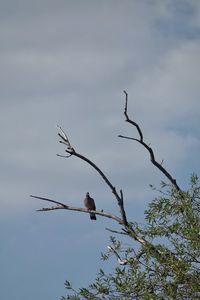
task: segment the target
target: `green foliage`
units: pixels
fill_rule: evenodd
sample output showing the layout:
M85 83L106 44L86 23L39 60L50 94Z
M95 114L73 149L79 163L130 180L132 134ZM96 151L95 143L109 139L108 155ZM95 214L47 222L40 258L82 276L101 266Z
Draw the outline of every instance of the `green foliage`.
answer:
M107 274L101 269L93 284L86 288L80 288L77 292L73 289L70 283L66 281L65 286L69 293L67 297L62 297L62 299L81 300L85 299L92 300L118 300L138 299L145 300L157 299L159 300L172 299L177 300L196 299L200 299L200 291L199 287L200 277L199 267L200 259L200 220L199 216L200 208L200 188L197 176L192 174L188 191L176 191L173 186L162 183L159 191L159 197L152 201L145 212L145 224L142 228L133 222L134 229L137 235L145 238L146 243L138 243L133 239L132 247L128 247L124 250L123 244L114 237L111 238L111 244L113 249L121 256L127 260L127 264L123 266L117 266L113 274ZM113 251L109 249L108 253L102 254L102 259L107 260L112 255L114 255Z

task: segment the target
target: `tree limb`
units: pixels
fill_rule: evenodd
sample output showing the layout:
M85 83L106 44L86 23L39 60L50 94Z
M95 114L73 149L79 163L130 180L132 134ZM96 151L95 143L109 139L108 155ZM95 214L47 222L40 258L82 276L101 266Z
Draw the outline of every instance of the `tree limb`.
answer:
M125 227L122 229L125 233L144 246L150 248L154 252L154 256L160 259L166 258L166 254L157 249L154 245L149 242L144 238L139 236L139 235L133 227L127 220L126 213L124 208L124 204L123 191L121 190L118 192L111 182L98 166L95 163L85 156L77 152L71 144L67 135L61 127L57 126L59 130L58 136L61 138L60 143L65 145L66 149L65 151L68 155L63 156L58 154L56 155L67 158L74 156L79 158L84 161L97 171L106 184L111 190L115 197L120 210L121 218L109 213L102 211L86 210L88 209L69 206L61 202L47 198L31 195L31 197L52 203L57 205L55 206L39 209L36 211L49 211L53 210L62 209L76 211L84 213L94 213L103 217L109 218L114 220ZM129 137L120 135L119 137L134 140L141 144L149 151L151 162L168 178L179 192L180 189L176 182L172 177L155 159L153 150L144 141L142 132L138 124L129 118L127 111L128 109L128 94L124 91L126 98L124 113L127 122L136 127L139 135L139 139Z
M57 204L57 206L47 207L39 209L36 210L40 212L62 209L68 210L81 212L86 213L94 213L97 215L104 216L102 217L110 218L114 220L120 224L122 225L123 224L123 220L120 218L110 213L102 211L90 210L89 210L85 208L73 207L65 204L61 202L56 201L51 199L37 196L31 195L30 196L30 197L38 199L44 201L50 202L56 204Z
M91 213L91 212L104 217L109 218L114 220L125 227L126 229L127 234L128 234L133 238L140 243L144 245L148 243L146 240L138 236L136 232L134 230L129 224L125 225L124 222L124 220L112 214L102 211L98 211L88 210L84 208L73 207L65 204L61 202L47 198L42 197L33 195L30 195L30 197L44 201L52 203L57 204L57 206L54 206L40 209L36 210L40 212L62 209L68 210L77 211L85 213Z
M58 134L61 139L60 143L64 144L68 147L67 148L65 151L70 155L66 157L69 157L73 155L79 158L87 163L95 169L99 174L111 190L115 197L117 201L123 221L123 223L126 227L128 224L125 209L124 210L123 193L121 189L120 192L120 196L116 189L112 184L105 174L102 171L96 164L85 156L77 152L72 146L69 140L69 139L63 129L59 126L58 127L61 132L59 133Z
M153 165L157 167L168 179L173 185L176 189L178 191L180 191L181 190L176 181L171 175L162 165L163 161L160 163L156 161L155 156L153 150L149 145L144 142L143 138L143 134L141 129L139 125L134 121L129 118L128 113L128 94L125 90L124 92L125 96L125 103L124 114L126 118L126 122L127 122L136 127L137 130L139 135L139 139L126 136L122 135L118 135L118 137L127 139L131 140L136 141L141 144L144 148L146 148L150 155L150 159Z

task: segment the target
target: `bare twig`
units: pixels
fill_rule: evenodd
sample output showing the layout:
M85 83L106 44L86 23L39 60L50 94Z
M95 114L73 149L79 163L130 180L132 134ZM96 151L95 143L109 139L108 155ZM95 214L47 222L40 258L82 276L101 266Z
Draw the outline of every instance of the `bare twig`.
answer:
M105 228L106 230L112 233L124 235L128 236L127 235L127 233L120 231L114 230L109 228Z
M117 258L118 261L120 265L125 265L129 262L128 261L127 259L122 259L116 250L111 246L107 246L107 247L110 251L114 253Z
M47 201L58 205L64 209L68 209L68 205L65 205L64 203L54 200L47 198L37 196L33 195L30 195L30 197L38 199L43 201Z
M128 94L125 90L124 92L126 97L125 101L125 105L124 114L126 117L126 121L130 123L131 124L136 127L140 137L140 140L143 141L143 135L141 130L138 124L129 118L127 111L128 109Z
M125 91L124 90L125 96L125 104L124 113L127 122L136 127L137 130L139 135L139 139L130 137L129 136L119 135L118 136L118 137L128 139L135 141L136 141L141 144L144 148L146 148L150 155L150 159L153 165L154 165L167 177L169 181L173 184L177 191L179 191L181 190L176 181L171 175L162 165L163 161L160 163L157 162L155 158L154 153L152 149L148 144L144 142L142 131L137 123L129 118L128 113L128 93Z

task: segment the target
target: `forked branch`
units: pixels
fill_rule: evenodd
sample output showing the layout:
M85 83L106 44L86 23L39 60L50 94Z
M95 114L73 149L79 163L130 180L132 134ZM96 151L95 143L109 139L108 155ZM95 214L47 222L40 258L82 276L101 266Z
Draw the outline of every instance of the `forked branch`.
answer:
M122 135L118 135L118 137L135 141L139 143L145 148L146 148L150 155L150 159L153 165L157 167L168 179L173 185L176 189L178 191L180 191L181 190L177 183L175 178L173 178L169 172L162 166L162 161L160 164L157 160L156 162L155 156L153 150L148 144L144 142L143 135L142 131L139 125L134 121L129 118L128 113L128 93L125 91L124 90L125 96L125 103L124 114L127 122L136 127L139 137L140 138L135 138L127 136Z
M55 204L57 205L55 206L50 207L46 207L36 210L40 212L62 209L68 210L81 212L84 213L89 213L93 212L97 215L101 215L100 216L112 219L122 225L123 224L123 220L120 218L110 213L102 211L97 211L89 210L85 208L74 207L70 206L58 201L47 198L31 195L30 196L30 197Z
M59 142L67 146L66 150L64 151L68 153L68 155L63 157L66 157L75 156L79 158L89 164L92 168L96 170L108 186L111 190L115 197L117 201L118 207L119 205L120 212L123 222L123 223L126 227L128 224L128 223L125 210L124 208L123 193L121 189L119 194L116 189L107 177L103 172L95 163L85 156L77 152L72 146L67 135L64 131L59 125L58 127L60 131L58 134L61 139ZM62 155L57 155L60 156Z
M118 192L106 175L103 172L95 163L85 156L77 152L71 143L67 135L62 128L58 126L59 131L58 135L60 138L60 143L65 145L66 147L65 151L68 155L61 155L57 154L58 156L68 158L72 156L75 156L84 161L88 164L94 169L95 169L115 196L120 211L121 217L116 216L110 213L102 211L90 210L84 208L74 207L70 206L58 201L47 198L31 195L31 197L44 201L49 202L55 205L51 207L45 207L41 209L38 209L38 211L49 211L61 209L76 211L86 213L94 213L103 217L112 219L118 223L123 226L121 234L128 235L144 246L150 247L154 254L158 259L162 259L167 256L165 253L159 250L152 244L138 234L131 224L128 222L124 206L124 201L122 189ZM148 150L150 157L151 162L166 176L178 191L181 191L175 180L160 163L158 163L155 159L154 153L151 147L144 142L143 135L142 131L137 123L129 118L128 113L128 95L126 91L124 91L126 97L124 113L127 122L136 127L139 137L138 139L126 136L119 135L119 137L136 141Z

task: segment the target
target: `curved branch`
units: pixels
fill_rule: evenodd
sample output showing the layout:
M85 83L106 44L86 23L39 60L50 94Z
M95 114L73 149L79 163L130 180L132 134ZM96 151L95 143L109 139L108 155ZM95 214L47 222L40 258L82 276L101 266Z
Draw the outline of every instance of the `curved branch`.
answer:
M107 177L95 163L86 157L76 151L72 146L67 135L59 125L58 127L60 131L58 134L61 139L60 143L64 144L67 147L65 151L69 154L66 156L57 155L63 157L68 158L74 155L87 163L97 171L98 173L109 187L114 195L117 201L120 210L121 218L109 213L102 211L88 210L84 208L81 208L69 206L61 202L47 198L31 195L31 197L52 203L56 204L56 206L49 207L40 209L37 211L49 211L53 210L62 209L76 211L86 213L91 213L91 212L104 217L113 219L124 227L122 230L128 235L138 242L144 246L150 247L153 252L155 257L159 259L163 259L163 257L166 257L165 253L159 250L152 244L142 237L140 237L131 224L128 223L124 206L123 193L121 189L119 194L116 189ZM128 117L127 109L128 101L128 95L125 91L126 96L126 100L124 113L126 117L126 121L130 123L137 128L140 139L136 139L124 136L119 136L121 137L134 140L141 144L149 151L152 163L162 171L170 180L179 191L180 189L175 180L171 176L155 159L153 151L143 140L143 135L139 125Z
M144 142L143 137L142 131L137 123L129 118L128 113L128 94L125 90L124 92L126 97L125 102L124 114L127 122L136 127L137 130L140 138L139 139L126 136L122 135L118 135L118 137L132 140L136 141L141 144L144 148L146 148L150 155L150 159L153 165L157 167L168 179L173 185L176 189L178 191L180 191L181 190L177 183L175 178L173 178L169 172L162 166L162 163L157 162L155 158L155 156L153 150L149 145Z
M158 250L157 250L155 246L149 242L144 238L140 237L133 228L129 224L125 225L124 220L110 213L102 211L90 210L88 210L84 208L73 207L65 204L59 201L58 201L51 199L33 195L30 195L30 197L44 201L56 204L58 206L54 206L45 208L43 208L36 210L40 212L51 211L61 209L76 211L84 213L91 213L91 212L101 216L104 217L112 219L117 222L121 225L124 225L124 232L125 236L126 234L128 235L141 244L145 246L149 246L154 252L158 259L163 259L163 255L165 258L165 254Z
M81 208L69 206L61 202L47 198L42 197L33 195L30 195L30 197L44 201L56 204L58 205L46 208L38 209L37 211L43 212L45 211L49 211L61 209L76 211L86 213L90 213L92 212L98 215L115 220L117 222L122 225L126 228L126 231L125 232L133 238L140 243L144 245L148 243L146 240L138 236L137 234L132 227L129 226L129 224L125 225L124 222L124 220L112 214L102 211L98 211L88 210L84 208Z
M124 114L126 118L126 121L136 127L140 137L140 140L143 141L143 134L140 128L140 127L137 123L130 119L127 112L128 108L128 94L125 90L124 92L125 96L126 96L125 103Z
M62 140L59 142L66 145L68 149L64 150L69 154L69 157L73 155L79 158L87 163L95 169L99 174L105 182L109 187L114 195L117 201L123 221L123 223L126 227L128 224L128 223L125 210L124 208L123 195L122 190L120 190L120 196L118 193L116 189L112 184L105 174L102 171L95 163L88 158L81 154L77 152L76 151L72 146L66 134L61 127L58 126L58 127L61 131L61 133L58 133L59 136Z

